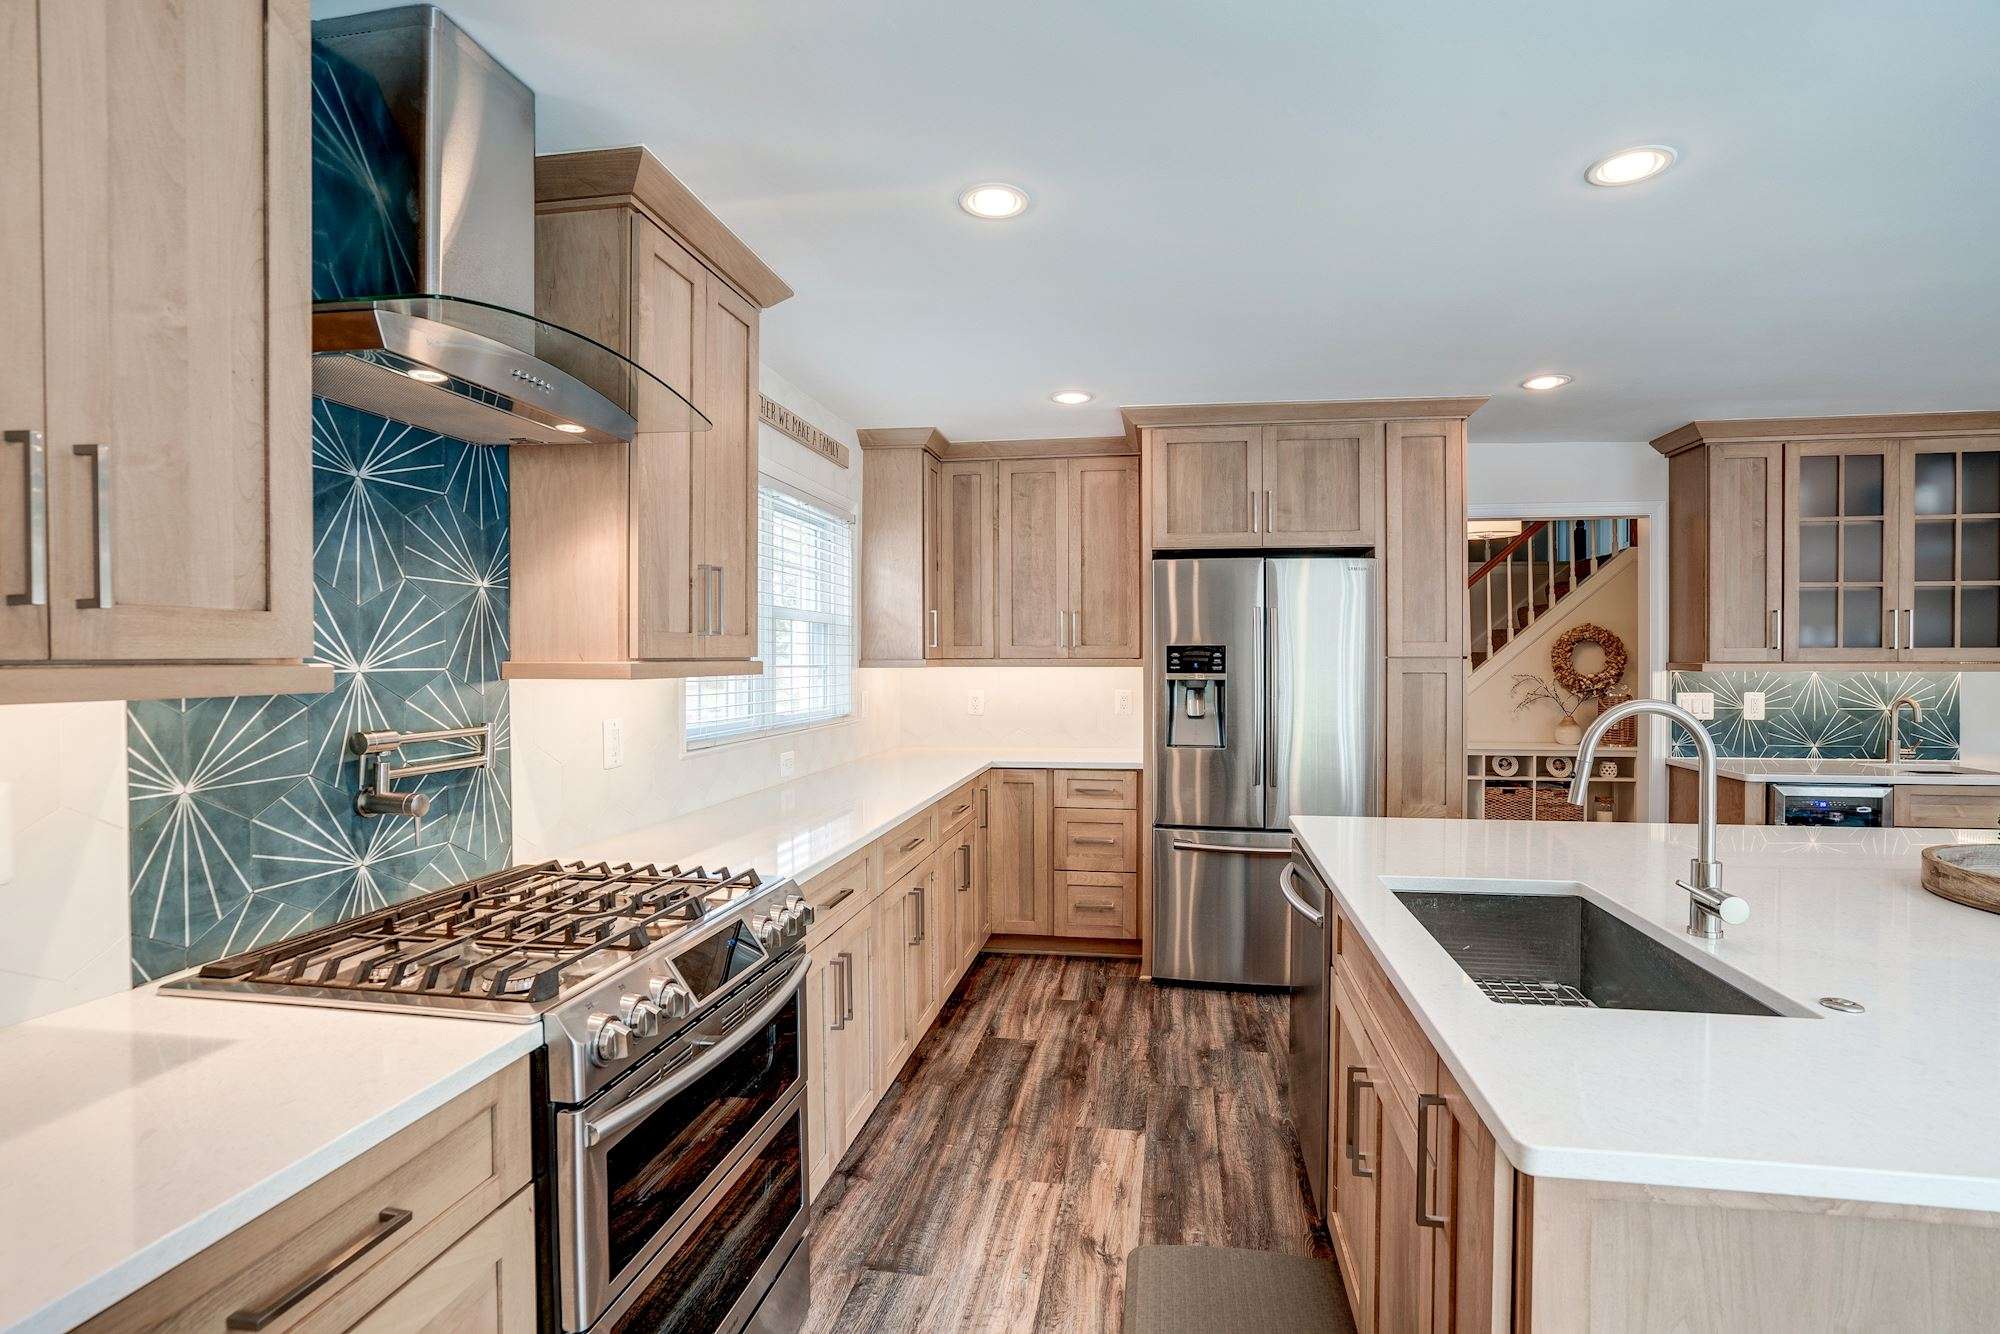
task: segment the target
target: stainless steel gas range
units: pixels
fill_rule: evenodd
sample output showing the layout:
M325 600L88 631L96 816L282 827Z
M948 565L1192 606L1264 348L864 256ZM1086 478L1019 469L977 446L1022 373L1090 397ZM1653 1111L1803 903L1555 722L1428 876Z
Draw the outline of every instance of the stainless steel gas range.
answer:
M790 1331L805 1315L809 1269L805 1201L804 938L813 913L788 880L762 881L754 872L551 862L516 867L278 944L215 962L161 989L201 996L445 1014L542 1026L537 1179L544 1220L544 1325L568 1331Z

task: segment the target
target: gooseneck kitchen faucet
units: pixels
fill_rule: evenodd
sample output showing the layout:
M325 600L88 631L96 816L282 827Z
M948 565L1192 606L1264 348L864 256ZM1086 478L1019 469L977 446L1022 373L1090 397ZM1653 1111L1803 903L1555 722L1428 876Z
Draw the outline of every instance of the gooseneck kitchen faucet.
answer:
M1589 778L1595 750L1604 734L1621 721L1642 714L1658 714L1678 724L1692 739L1699 763L1697 856L1691 861L1689 878L1676 884L1689 894L1688 934L1713 941L1723 937L1723 923L1738 924L1748 919L1750 909L1747 901L1722 891L1722 867L1716 856L1716 753L1708 730L1691 714L1673 703L1637 698L1606 711L1595 720L1579 744L1568 800L1579 808L1586 804Z

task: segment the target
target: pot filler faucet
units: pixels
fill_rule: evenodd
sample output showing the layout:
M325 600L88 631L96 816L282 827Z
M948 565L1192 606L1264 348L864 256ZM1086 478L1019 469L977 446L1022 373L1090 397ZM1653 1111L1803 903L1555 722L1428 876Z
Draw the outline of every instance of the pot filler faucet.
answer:
M1700 721L1684 709L1664 701L1636 699L1607 710L1595 720L1580 742L1568 799L1576 806L1585 806L1594 751L1609 728L1626 719L1641 714L1657 714L1677 723L1689 735L1696 749L1699 764L1698 851L1691 863L1689 878L1676 884L1689 894L1688 934L1707 940L1718 940L1724 935L1723 923L1739 924L1749 917L1750 907L1745 900L1722 892L1722 867L1716 856L1716 755L1712 739Z

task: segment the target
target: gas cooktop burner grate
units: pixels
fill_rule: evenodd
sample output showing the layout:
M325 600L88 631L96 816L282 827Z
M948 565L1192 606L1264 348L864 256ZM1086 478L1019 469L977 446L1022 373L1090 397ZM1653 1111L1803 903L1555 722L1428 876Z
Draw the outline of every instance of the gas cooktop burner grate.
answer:
M1575 987L1554 981L1504 978L1475 978L1476 985L1492 1000L1497 1003L1570 1008L1597 1008L1594 1002Z
M512 868L252 952L204 965L200 978L308 987L367 994L478 998L541 1005L561 995L566 981L592 976L619 959L756 890L762 882L755 872L552 861Z

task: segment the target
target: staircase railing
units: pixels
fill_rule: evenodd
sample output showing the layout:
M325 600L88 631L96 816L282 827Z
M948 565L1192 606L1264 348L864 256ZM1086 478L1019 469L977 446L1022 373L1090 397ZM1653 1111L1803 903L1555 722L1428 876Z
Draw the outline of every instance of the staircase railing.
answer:
M1615 556L1638 544L1637 521L1622 516L1532 521L1509 538L1469 538L1469 557L1477 563L1467 581L1471 628L1472 665L1476 668L1557 606Z

